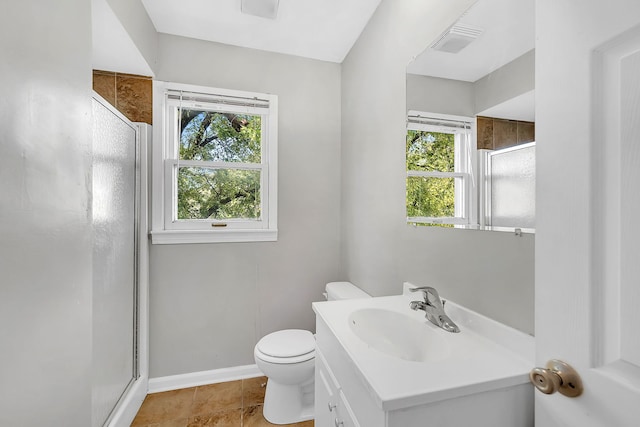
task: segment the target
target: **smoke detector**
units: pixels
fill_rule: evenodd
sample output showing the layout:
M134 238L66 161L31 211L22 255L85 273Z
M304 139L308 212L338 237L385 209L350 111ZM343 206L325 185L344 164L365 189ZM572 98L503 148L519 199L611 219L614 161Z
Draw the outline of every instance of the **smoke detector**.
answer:
M271 19L275 19L278 12L279 0L241 0L241 11L242 13L261 17Z
M430 47L435 50L451 53L458 53L482 34L485 31L482 29L458 23L452 26L435 41Z

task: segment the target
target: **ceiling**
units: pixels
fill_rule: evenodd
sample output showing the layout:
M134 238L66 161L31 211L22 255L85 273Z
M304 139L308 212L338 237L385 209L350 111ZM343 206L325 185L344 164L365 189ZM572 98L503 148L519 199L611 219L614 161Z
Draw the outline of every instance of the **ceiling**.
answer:
M279 8L277 16L274 20L241 13L241 0L141 0L158 32L274 52L339 63L344 59L373 14L381 0L279 0Z
M320 2L308 0L279 0L278 16L273 20L241 13L241 0L141 0L158 32L322 60L341 63L379 5L380 0L324 0ZM456 55L427 49L406 67L408 73L474 82L534 48L534 0L479 0L457 22L484 29L484 34ZM94 33L94 68L146 75L154 75L105 0L92 0ZM534 95L530 93L495 107L498 111L487 111L482 113L497 118L507 113L512 116L518 111L516 119L532 121Z
M535 15L534 0L479 0L459 19L458 23L483 29L484 31L476 40L456 54L439 51L428 48L413 61L407 68L408 73L472 82L476 81L529 51L535 48Z

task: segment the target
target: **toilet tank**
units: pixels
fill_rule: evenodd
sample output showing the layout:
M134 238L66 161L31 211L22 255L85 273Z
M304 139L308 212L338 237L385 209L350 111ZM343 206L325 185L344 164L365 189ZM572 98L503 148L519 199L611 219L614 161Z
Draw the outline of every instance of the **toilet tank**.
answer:
M349 282L331 282L326 285L325 289L326 291L325 296L328 301L339 300L353 299L362 298L371 298L371 296L354 285Z

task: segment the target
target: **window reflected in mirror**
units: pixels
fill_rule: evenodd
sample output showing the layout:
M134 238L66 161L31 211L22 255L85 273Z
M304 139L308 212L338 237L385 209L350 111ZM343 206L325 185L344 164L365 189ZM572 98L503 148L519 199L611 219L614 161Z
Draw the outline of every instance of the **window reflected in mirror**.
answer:
M438 36L407 66L406 203L407 222L411 224L503 231L535 232L535 25L534 0L479 0ZM473 28L473 32L465 32L465 40L460 40L459 28Z
M473 133L476 128L472 118L442 115L430 113L412 111L408 116L406 142L406 164L407 168L406 189L406 199L407 221L411 223L430 224L469 225L476 223L476 186L475 171L476 153Z

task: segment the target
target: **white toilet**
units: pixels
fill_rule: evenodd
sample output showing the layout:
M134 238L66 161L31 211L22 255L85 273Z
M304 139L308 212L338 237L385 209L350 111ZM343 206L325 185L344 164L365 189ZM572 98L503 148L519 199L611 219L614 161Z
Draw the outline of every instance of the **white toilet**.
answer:
M310 331L295 329L289 329L271 333L262 338L256 345L254 349L254 356L257 366L268 378L263 410L263 414L266 420L274 424L288 424L314 419L314 381L315 359L315 338ZM349 282L332 282L327 284L325 297L330 301L337 300L363 298L371 298L369 295Z

